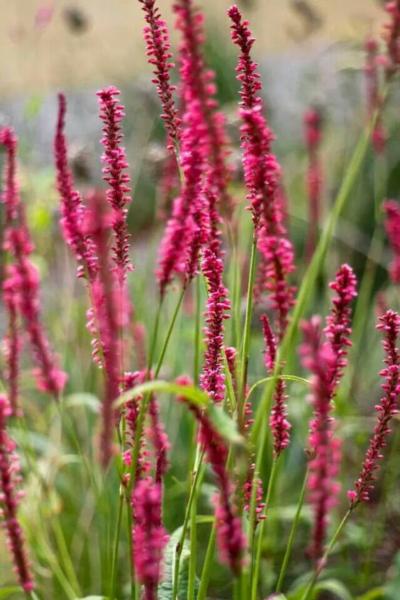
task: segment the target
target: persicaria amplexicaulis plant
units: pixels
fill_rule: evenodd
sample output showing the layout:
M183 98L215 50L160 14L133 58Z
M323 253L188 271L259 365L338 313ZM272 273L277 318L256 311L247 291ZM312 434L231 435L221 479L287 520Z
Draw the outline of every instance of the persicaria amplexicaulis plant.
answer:
M133 262L130 215L136 230L142 205L149 206L148 187L137 185L129 166L124 140L126 96L112 84L97 91L100 184L79 186L65 129L70 125L66 94L59 93L53 144L56 206L52 207L67 251L55 249L48 261L40 261L32 241L41 235L25 176L19 179L17 137L12 127L0 127L4 172L1 200L3 231L0 277L4 312L0 405L0 514L8 547L3 583L3 552L0 559L0 588L24 593L27 600L76 599L96 595L114 600L166 600L220 598L239 600L288 597L312 600L330 554L356 507L382 498L393 467L378 485L377 476L398 410L400 390L399 315L390 306L400 279L400 211L396 200L383 203L385 230L363 194L365 213L378 219L367 263L362 262L363 245L347 239L364 224L345 225L357 209L356 179L362 188L370 176L360 171L369 146L390 158L389 115L382 115L399 64L400 2L387 4L386 55L382 57L373 38L364 45L367 123L353 158L346 152L339 185L323 186L327 204L322 211L322 138L324 134L324 173L331 182L329 131L323 131L323 115L329 118L330 106L296 111L302 160L293 161L283 142L278 161L265 102L252 29L237 6L230 7L224 26L239 54L237 65L239 136L231 135L217 82L228 80L225 63L209 69L208 32L203 13L193 0L171 1L177 39L176 53L157 0L139 0L137 7L145 20L144 45L158 98L165 138L160 145L165 159L163 180L149 182L168 196L168 203L154 208L157 232L153 239L153 224L138 234ZM385 362L374 430L366 451L359 442L372 421L361 417L362 408L374 393L370 376L379 343L371 336L368 298L379 304L379 330L383 336ZM368 584L353 577L367 553L344 554L338 547L335 570L349 596L364 594ZM356 274L346 261L328 285L324 267L332 268L343 254L349 259L356 250L355 272L363 277L358 299ZM60 360L52 349L52 311L46 308L60 294L56 344ZM57 274L41 309L39 267L44 263L45 283ZM32 348L38 391L31 391L28 348ZM382 233L387 235L392 260L378 252ZM233 183L233 158L241 154L242 167ZM383 502L373 516L380 525L387 516ZM134 164L140 165L144 156L130 141ZM335 521L342 505L348 508L335 531ZM371 261L380 265L376 278L369 267ZM211 47L216 50L218 39L211 31ZM395 435L390 465L397 456ZM22 477L28 500L19 491ZM369 227L359 239L369 242ZM386 547L378 532L376 547ZM303 204L309 221L303 224Z

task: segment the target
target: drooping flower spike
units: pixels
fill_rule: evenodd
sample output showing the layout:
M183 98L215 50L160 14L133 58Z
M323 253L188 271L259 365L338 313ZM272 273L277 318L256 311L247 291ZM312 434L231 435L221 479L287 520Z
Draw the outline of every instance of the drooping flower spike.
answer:
M355 507L359 502L367 502L370 498L370 493L374 488L376 476L376 472L379 468L379 463L383 458L383 451L387 444L387 439L391 431L390 422L399 411L400 381L400 352L398 347L400 328L400 316L395 311L389 310L379 318L377 327L383 334L383 346L385 353L385 367L380 374L384 381L382 385L383 395L380 401L375 407L377 414L376 425L367 450L365 456L361 471L352 490L349 490L347 494L351 507Z
M26 551L24 535L18 517L18 507L21 494L16 488L20 480L19 469L19 462L15 452L15 443L12 441L7 432L7 422L8 418L11 414L11 408L7 398L2 394L0 397L0 505L2 508L0 515L3 521L11 559L21 587L26 592L32 591L35 587L30 565Z

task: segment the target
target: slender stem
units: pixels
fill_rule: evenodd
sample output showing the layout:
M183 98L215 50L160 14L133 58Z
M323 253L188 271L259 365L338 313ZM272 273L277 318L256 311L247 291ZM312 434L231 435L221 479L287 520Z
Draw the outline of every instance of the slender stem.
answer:
M194 384L198 385L200 369L200 355L201 333L201 286L200 275L198 275L195 282L196 288L196 305L195 324L194 347L194 357L193 374Z
M196 488L191 508L190 519L190 551L189 562L188 585L188 592L187 596L188 600L195 600L196 567L197 561L197 510L198 488Z
M251 323L253 308L253 292L256 267L256 247L257 239L254 232L252 241L251 250L249 270L247 293L246 309L243 336L243 340L241 354L241 374L239 392L239 399L238 414L239 424L243 423L242 422L245 402L244 402L247 379L248 362L249 358L250 336Z
M160 320L162 309L164 298L164 296L160 296L159 303L154 324L154 329L153 329L151 342L149 355L148 366L150 372L154 359L155 351L158 335Z
M113 550L111 572L111 589L110 600L114 600L116 592L117 580L117 565L119 544L123 511L124 499L124 495L120 489L118 512L114 543Z
M296 535L302 509L304 503L305 493L307 485L308 475L309 471L307 467L300 494L294 519L292 523L287 545L284 557L282 563L278 580L276 587L276 593L281 592L284 581L286 574L289 561L294 541Z
M265 518L269 509L273 488L275 483L278 470L277 468L279 463L279 456L274 456L272 463L263 513L263 520L260 521L254 566L253 565L253 559L255 536L255 522L249 532L250 546L250 559L252 562L252 575L251 580L252 592L251 596L252 600L257 600L257 595L258 581L260 569L262 546L266 519ZM252 487L257 487L257 478L255 473L254 476Z
M162 366L163 362L169 343L176 321L186 290L186 286L183 286L182 290L177 303L169 326L162 348L156 367L154 375L155 379L159 373Z
M176 554L174 568L173 590L172 599L173 600L177 598L179 579L180 562L190 518L193 501L196 495L196 492L198 481L202 479L203 469L201 468L204 455L204 451L198 455L193 476L193 480L186 508L184 520L182 528L182 532L176 548Z
M205 600L212 569L212 565L214 554L216 538L216 525L214 520L204 561L204 564L201 576L197 600Z
M352 512L353 508L349 508L345 514L342 520L338 526L327 547L315 570L313 575L301 599L302 600L309 600L313 591L315 585L321 573L325 566L330 553L335 545L339 536Z

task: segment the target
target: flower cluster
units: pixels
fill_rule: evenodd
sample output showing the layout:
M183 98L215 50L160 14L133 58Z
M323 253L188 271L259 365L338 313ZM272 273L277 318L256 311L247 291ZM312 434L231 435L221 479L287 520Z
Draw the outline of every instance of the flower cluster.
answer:
M8 400L4 395L0 395L0 504L2 508L0 515L3 517L5 530L10 551L14 565L20 584L24 591L29 592L34 589L34 583L28 558L26 553L24 536L19 522L17 512L19 501L21 494L17 491L16 486L19 481L19 470L18 459L15 453L15 444L8 435L6 428L7 424L7 420L11 413L11 409Z
M385 361L386 366L380 373L384 380L382 387L384 394L380 401L375 407L378 415L377 422L366 453L361 471L353 489L347 492L351 508L361 502L368 502L370 492L374 489L375 473L379 467L379 462L383 457L383 453L390 430L389 424L391 420L398 412L398 403L400 392L400 352L397 345L400 331L400 315L389 309L379 320L377 328L382 331L384 336L383 345L385 353Z

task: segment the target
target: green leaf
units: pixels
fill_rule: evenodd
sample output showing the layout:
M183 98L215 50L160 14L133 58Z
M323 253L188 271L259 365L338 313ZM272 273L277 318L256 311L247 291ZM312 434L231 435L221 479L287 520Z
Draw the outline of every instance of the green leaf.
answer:
M95 395L87 393L77 393L66 396L68 397L65 400L65 405L72 408L75 407L84 407L90 410L95 413L99 412L100 405L100 401Z
M381 587L377 587L357 597L357 600L389 600L386 592L385 588Z
M21 588L16 586L9 586L4 588L0 588L0 599L2 600L8 598L12 595L14 594L21 593Z
M166 548L164 556L164 578L158 588L158 596L159 600L171 600L173 592L174 582L174 570L176 558L176 548L182 534L182 527L178 527L171 535ZM187 540L185 540L182 551L180 560L179 581L177 596L178 600L186 600L187 596L189 560L190 555L189 544ZM195 594L197 598L198 582L196 579Z
M163 392L185 397L191 405L202 407L206 407L209 402L208 396L200 389L194 386L185 386L160 380L155 380L141 384L122 394L114 403L115 408L118 408L134 397L145 394L155 392Z
M343 583L335 579L330 579L323 581L316 584L315 588L314 597L317 592L324 591L329 592L335 595L338 600L353 600L353 596L351 595L349 591Z
M106 600L106 596L92 595L91 596L87 596L82 598L78 598L75 600Z

